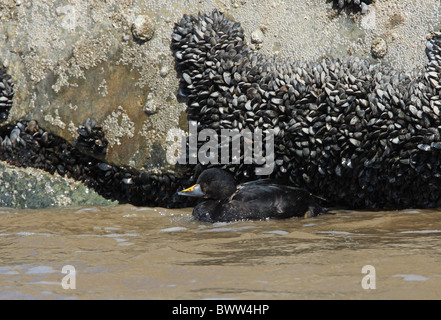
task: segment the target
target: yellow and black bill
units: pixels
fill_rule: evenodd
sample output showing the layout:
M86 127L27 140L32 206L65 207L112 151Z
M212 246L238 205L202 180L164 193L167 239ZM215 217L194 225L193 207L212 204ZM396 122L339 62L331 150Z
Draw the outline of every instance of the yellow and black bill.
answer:
M207 196L206 195L202 190L200 184L196 184L188 188L178 192L177 194L183 196L198 197L202 198Z

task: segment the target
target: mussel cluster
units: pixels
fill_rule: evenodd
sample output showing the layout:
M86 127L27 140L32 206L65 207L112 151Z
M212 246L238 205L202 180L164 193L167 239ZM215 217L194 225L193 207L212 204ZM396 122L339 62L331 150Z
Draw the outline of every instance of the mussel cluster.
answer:
M79 135L77 139L76 146L85 153L97 156L105 156L108 143L107 139L104 137L104 133L101 127L96 125L96 122L88 118L84 123L84 124L79 126L77 131Z
M361 10L363 12L361 13L366 13L368 9L368 5L372 3L374 1L372 0L332 0L335 6L336 6L341 9L346 8L353 8L357 10Z
M271 177L289 180L292 184L305 188L314 194L328 199L330 205L370 209L416 207L437 207L441 205L441 134L440 107L441 33L433 33L427 44L428 65L422 70L408 73L397 71L387 66L352 57L339 59L325 58L316 62L287 62L265 56L252 50L245 44L244 32L239 23L232 22L217 10L209 14L186 15L175 25L171 46L175 59L176 68L181 78L180 93L187 98L189 120L197 121L199 129L273 129L275 133L275 169ZM252 166L242 165L230 167L239 177Z
M176 191L193 182L191 173L179 175L169 174L156 175L138 171L132 168L124 168L108 164L97 158L84 153L84 151L73 146L63 139L53 135L42 129L35 120L27 121L21 120L12 127L6 126L0 129L0 159L18 167L32 167L44 170L53 174L56 172L61 175L81 181L108 199L117 200L121 203L130 203L135 205L173 207L190 206L194 204L191 199L176 196ZM93 135L95 125L93 121L88 120L77 129L81 132L91 126L91 135Z
M5 122L8 117L10 109L12 106L12 99L14 95L13 89L14 85L10 76L6 73L6 69L0 66L0 123Z

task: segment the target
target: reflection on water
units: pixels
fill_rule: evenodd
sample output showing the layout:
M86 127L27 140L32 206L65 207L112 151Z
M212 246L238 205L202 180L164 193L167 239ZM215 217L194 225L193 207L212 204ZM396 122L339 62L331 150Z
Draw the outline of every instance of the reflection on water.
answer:
M433 210L409 210L385 212L336 211L330 214L308 219L296 219L207 224L193 220L190 209L175 210L159 208L141 208L125 206L62 208L47 210L30 210L0 209L0 299L208 299L212 298L247 299L441 299L441 213ZM376 289L362 289L362 279L367 275L361 271L364 265L374 266ZM75 289L63 289L61 282L69 274L61 272L66 264L75 267Z

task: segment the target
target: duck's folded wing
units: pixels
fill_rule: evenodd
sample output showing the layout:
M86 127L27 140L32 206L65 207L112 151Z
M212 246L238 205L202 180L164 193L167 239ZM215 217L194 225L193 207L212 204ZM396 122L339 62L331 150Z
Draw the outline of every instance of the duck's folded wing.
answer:
M240 206L243 212L246 208L250 208L250 210L258 211L260 216L267 214L270 216L277 218L286 218L294 216L302 216L307 212L309 207L314 204L313 197L309 192L299 188L271 183L271 180L258 180L257 183L250 183L239 186L238 191L233 195L231 199L237 201L236 206Z

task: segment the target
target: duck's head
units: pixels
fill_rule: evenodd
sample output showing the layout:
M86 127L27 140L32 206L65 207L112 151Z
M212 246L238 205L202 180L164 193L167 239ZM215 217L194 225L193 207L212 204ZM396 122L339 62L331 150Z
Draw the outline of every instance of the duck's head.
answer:
M236 190L236 183L232 175L225 171L217 168L211 168L202 172L198 178L197 183L189 188L178 192L178 195L194 197L205 198L220 200L226 199L233 194Z

